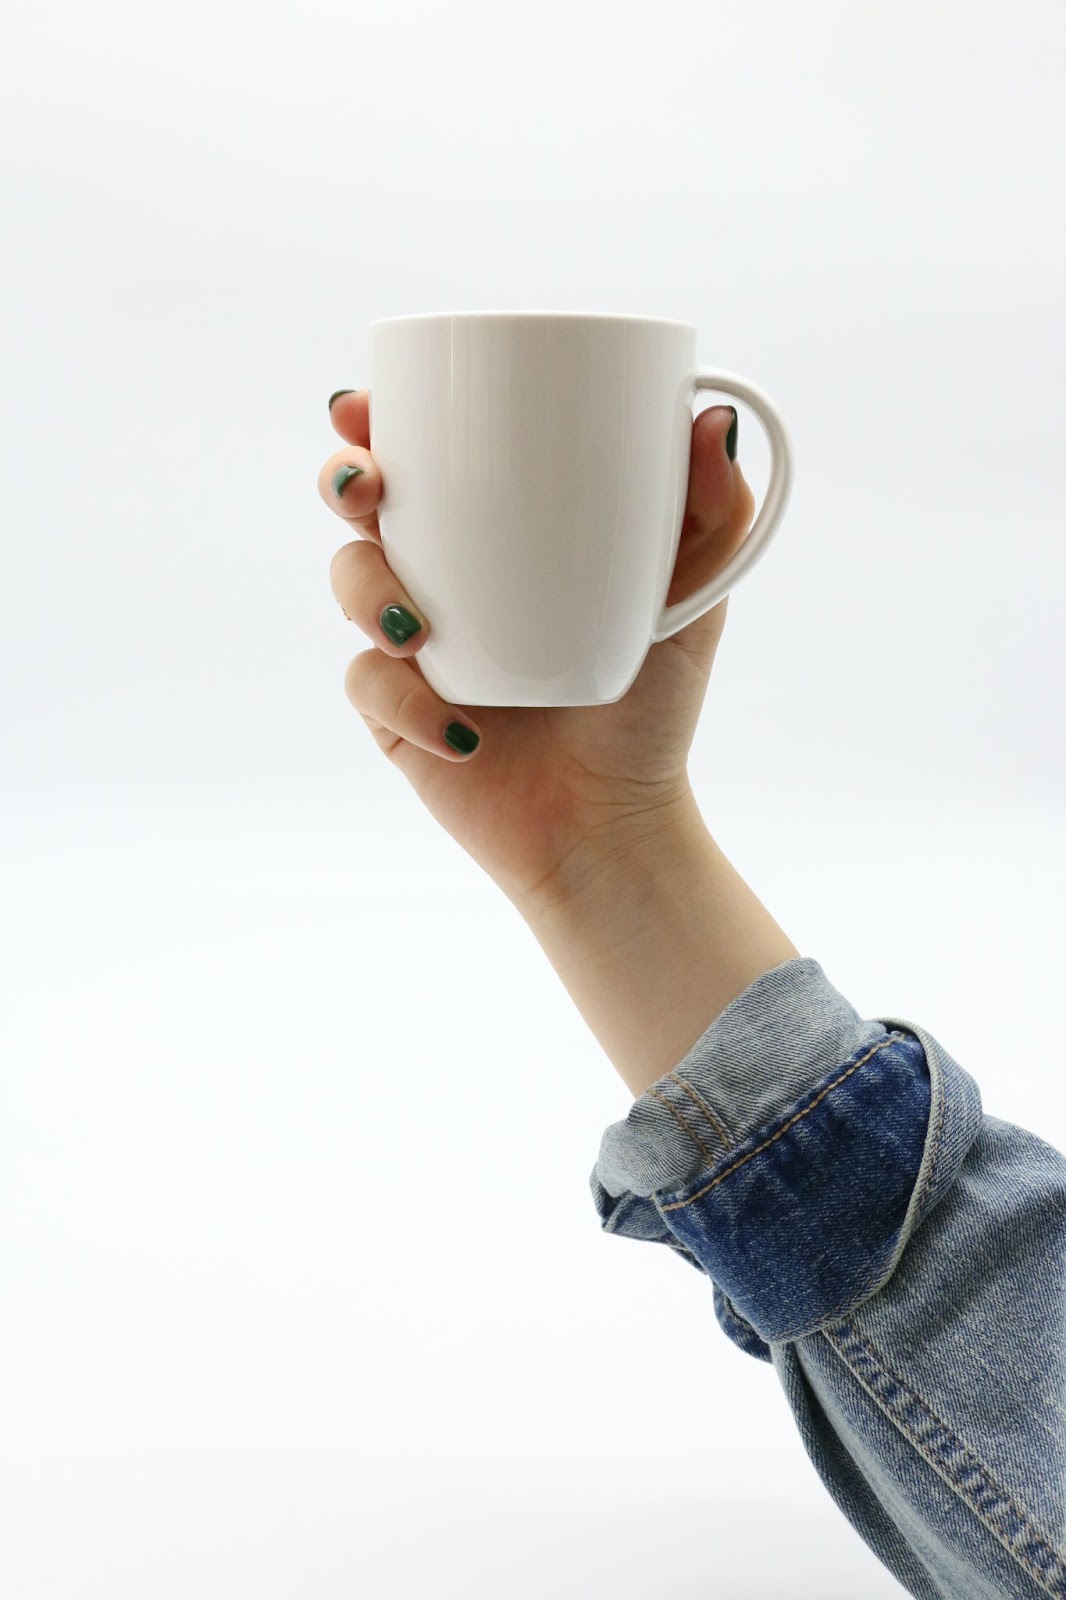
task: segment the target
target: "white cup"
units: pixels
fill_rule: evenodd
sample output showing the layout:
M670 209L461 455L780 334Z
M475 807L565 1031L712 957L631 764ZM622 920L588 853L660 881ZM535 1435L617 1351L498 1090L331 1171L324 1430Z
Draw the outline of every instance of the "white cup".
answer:
M384 479L378 514L385 559L430 622L430 635L415 659L430 687L449 703L476 706L571 706L614 703L628 691L653 644L666 639L719 603L764 553L781 519L791 486L792 460L786 429L768 397L740 376L694 365L697 330L693 324L657 317L551 312L475 312L403 315L370 323L369 396L370 448ZM685 512L695 395L706 388L748 403L764 427L772 450L766 498L742 546L711 582L680 603L666 605Z

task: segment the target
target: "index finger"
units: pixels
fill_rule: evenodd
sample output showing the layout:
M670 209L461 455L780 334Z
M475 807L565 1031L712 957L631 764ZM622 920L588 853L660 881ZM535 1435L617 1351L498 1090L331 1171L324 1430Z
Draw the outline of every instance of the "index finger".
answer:
M330 419L339 436L348 443L359 445L369 450L370 446L369 425L369 390L337 391L329 403Z

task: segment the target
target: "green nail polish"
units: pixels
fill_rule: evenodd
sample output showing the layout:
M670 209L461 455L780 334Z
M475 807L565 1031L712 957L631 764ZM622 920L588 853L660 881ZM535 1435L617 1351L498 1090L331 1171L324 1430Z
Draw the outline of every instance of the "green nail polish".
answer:
M732 414L732 421L728 430L725 441L726 453L730 462L734 462L736 458L738 434L738 414L735 407L730 407Z
M334 493L339 499L342 495L344 489L349 481L356 476L364 474L365 469L357 466L343 465L336 470L332 476L331 482Z
M480 742L480 737L475 731L458 721L450 723L444 732L444 738L450 747L462 754L468 754L477 749Z
M335 392L330 396L328 404L330 412L334 403L340 396L347 394L356 393L357 391L350 389L342 389Z
M401 646L411 637L421 630L421 624L403 605L393 604L385 608L379 619L382 630L394 645Z

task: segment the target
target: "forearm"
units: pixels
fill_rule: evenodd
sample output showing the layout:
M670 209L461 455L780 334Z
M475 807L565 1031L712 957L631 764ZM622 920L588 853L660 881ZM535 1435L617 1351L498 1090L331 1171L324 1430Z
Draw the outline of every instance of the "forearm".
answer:
M677 1065L725 1007L763 973L800 954L717 846L691 799L653 825L604 841L599 860L584 862L573 890L519 909L589 1027L635 1098Z

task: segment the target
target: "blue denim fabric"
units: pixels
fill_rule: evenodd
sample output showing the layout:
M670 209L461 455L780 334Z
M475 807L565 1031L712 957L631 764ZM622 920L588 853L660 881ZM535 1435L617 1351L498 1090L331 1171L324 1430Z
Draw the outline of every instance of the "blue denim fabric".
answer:
M978 1085L923 1027L896 1017L862 1020L813 959L803 956L763 974L727 1007L679 1064L634 1101L627 1118L606 1128L590 1184L603 1231L666 1244L711 1280L716 1320L741 1351L774 1365L811 1461L837 1504L883 1563L918 1600L1017 1600L1066 1594L1066 1158L1034 1134L983 1113Z

